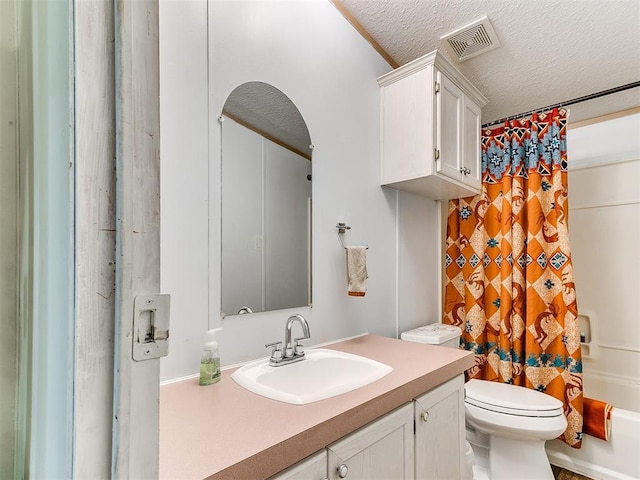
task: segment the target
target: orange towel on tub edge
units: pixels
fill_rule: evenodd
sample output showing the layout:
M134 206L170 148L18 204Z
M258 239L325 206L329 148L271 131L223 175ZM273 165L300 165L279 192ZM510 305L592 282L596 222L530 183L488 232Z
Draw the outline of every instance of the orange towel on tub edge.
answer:
M584 418L583 432L587 434L606 441L609 439L610 432L611 414L613 406L605 402L584 397L583 402L583 420Z

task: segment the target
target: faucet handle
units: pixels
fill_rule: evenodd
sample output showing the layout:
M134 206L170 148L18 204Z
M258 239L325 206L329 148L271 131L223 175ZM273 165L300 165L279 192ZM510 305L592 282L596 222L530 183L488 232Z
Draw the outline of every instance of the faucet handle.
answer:
M295 355L304 355L303 347L302 344L302 340L308 339L304 337L300 337L302 338L296 338L294 339L295 343L294 352Z
M271 347L275 347L272 349L271 356L271 360L281 360L283 356L282 345L282 341L278 341L276 342L269 343L265 345L265 348Z

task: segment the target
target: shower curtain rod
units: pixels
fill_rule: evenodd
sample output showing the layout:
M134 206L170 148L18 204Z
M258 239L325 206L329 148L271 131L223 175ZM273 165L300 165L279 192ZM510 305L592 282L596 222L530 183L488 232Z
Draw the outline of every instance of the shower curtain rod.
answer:
M542 112L556 108L564 107L581 102L598 98L615 93L638 87L640 87L640 81L636 81L628 84L606 90L555 104L547 106L543 108L509 116L498 120L487 123L482 125L482 129L492 126L498 125L507 121L528 116L536 112Z

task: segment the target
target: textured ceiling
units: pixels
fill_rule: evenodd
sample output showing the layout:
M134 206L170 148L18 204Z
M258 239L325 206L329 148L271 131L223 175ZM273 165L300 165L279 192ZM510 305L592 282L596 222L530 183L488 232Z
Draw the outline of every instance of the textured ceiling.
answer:
M223 113L231 118L286 147L297 151L305 155L311 155L310 147L311 143L310 134L302 116L296 106L286 95L276 88L268 84L260 82L249 82L239 86L233 90L227 99L223 107Z
M438 48L490 101L482 110L483 123L628 84L640 80L640 1L636 0L333 0L347 10L398 64L402 65ZM440 37L472 22L486 14L489 18L501 43L498 48L462 62L457 62ZM607 96L571 107L570 121L576 121L640 105L640 87L625 92Z
M398 65L402 65L436 49L440 50L490 101L481 111L484 123L640 81L640 0L332 0L352 16ZM295 105L281 92L265 84L253 81L234 90L224 106L224 111L279 141L307 154L310 142L309 133ZM487 15L501 43L501 47L459 63L440 37ZM570 106L570 123L606 114L640 106L640 87Z

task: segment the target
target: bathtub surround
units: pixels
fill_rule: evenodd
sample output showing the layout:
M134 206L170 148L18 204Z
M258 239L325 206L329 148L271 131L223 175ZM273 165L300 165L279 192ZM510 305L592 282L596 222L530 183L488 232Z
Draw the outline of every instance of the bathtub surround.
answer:
M582 431L582 387L580 339L577 322L577 310L567 226L567 178L566 113L556 109L525 120L515 120L503 127L482 132L482 192L474 197L451 201L448 212L444 322L459 326L463 331L462 346L476 353L476 366L468 372L468 377L522 385L546 393L563 402L568 425L563 437L568 444L579 448Z
M569 163L571 238L575 278L578 289L578 309L592 312L596 320L591 326L591 348L583 353L585 396L605 401L613 405L610 437L608 442L586 435L580 450L571 449L556 440L547 444L547 452L552 463L593 478L609 480L628 480L640 478L640 463L637 458L640 447L640 415L638 408L640 401L640 331L637 327L637 300L640 289L640 253L636 245L640 231L640 113L568 130ZM593 345L597 347L597 355L593 355Z
M583 351L584 382L585 396L611 403L614 407L639 412L640 406L640 331L637 327L637 301L640 290L640 253L637 240L640 236L640 112L632 115L572 130L568 132L570 149L569 178L571 197L569 214L571 225L570 237L574 262L574 271L578 294L579 312L589 313L590 325L581 325L581 329L588 329L591 338Z

